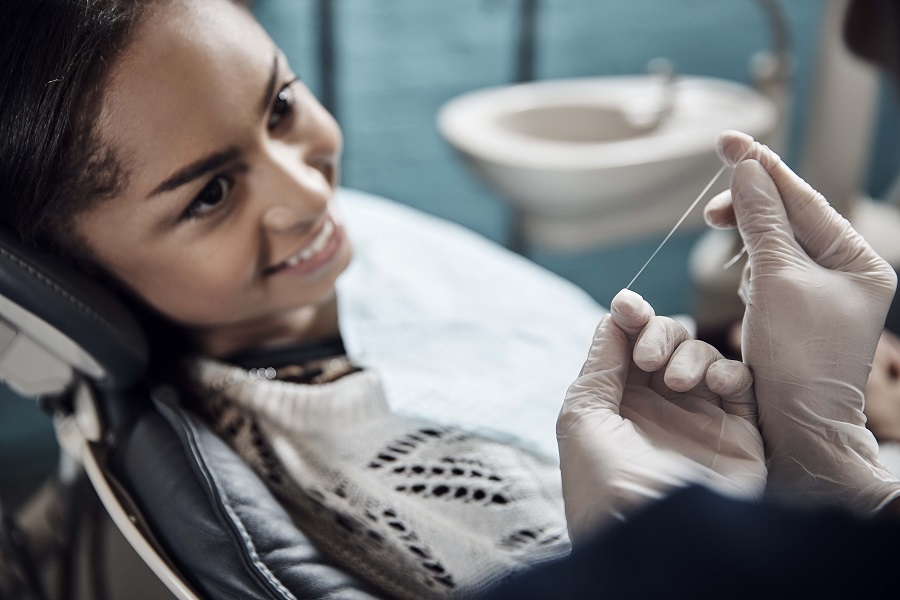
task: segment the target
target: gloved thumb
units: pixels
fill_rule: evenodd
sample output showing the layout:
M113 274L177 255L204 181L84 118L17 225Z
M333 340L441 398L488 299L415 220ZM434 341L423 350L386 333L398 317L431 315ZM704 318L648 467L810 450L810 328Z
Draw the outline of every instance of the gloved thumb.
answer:
M618 438L615 433L620 422L619 410L631 361L631 344L625 332L606 314L597 327L588 357L579 376L569 388L556 424L556 434L559 447L562 485L568 528L574 542L578 542L598 525L608 519L613 508L612 483L615 471L610 462L615 456L615 452L605 445Z
M751 259L760 251L775 252L783 256L806 257L796 240L779 191L766 169L757 161L748 159L738 164L735 168L731 186L732 198L737 226L747 248L753 268L766 267L770 261L765 261L761 266Z
M770 175L780 193L786 212L793 226L793 234L799 246L818 264L828 269L872 274L891 287L893 278L892 271L875 253L849 223L829 205L826 199L795 173L769 148L755 141L749 135L736 131L723 131L717 137L717 149L725 164L736 165L746 157L759 161ZM726 192L712 199L703 212L710 226L730 228L734 226L734 208L731 204L730 194Z
M592 411L599 407L611 408L617 412L623 395L631 361L632 345L626 334L612 319L609 314L602 319L595 332L591 348L579 376L570 386L558 422L558 432L567 429L565 421L568 417L577 418L585 411Z

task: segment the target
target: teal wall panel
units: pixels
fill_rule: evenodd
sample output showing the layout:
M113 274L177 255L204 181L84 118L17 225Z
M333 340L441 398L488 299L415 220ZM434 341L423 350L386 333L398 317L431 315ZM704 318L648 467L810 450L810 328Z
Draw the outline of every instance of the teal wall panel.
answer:
M506 84L514 80L519 0L389 0L335 0L338 114L345 136L344 184L382 195L463 224L501 243L508 241L511 213L497 196L477 181L437 133L434 119L440 106L455 95L479 88ZM672 59L681 73L718 77L750 83L749 62L752 55L771 46L771 33L762 8L751 0L543 0L538 15L536 74L537 79L642 73L649 59L661 56ZM806 0L783 0L796 65L787 160L797 163L812 78L823 3ZM316 63L315 0L255 0L254 12L306 78L315 93L320 83ZM621 247L578 255L557 256L546 252L531 253L532 258L575 281L605 303L629 276L624 262L611 256L647 256L657 240L634 240ZM687 241L668 250L676 267L658 274L659 284L669 290L657 307L662 313L690 310L685 261L691 244ZM886 175L870 176L871 182L883 187Z

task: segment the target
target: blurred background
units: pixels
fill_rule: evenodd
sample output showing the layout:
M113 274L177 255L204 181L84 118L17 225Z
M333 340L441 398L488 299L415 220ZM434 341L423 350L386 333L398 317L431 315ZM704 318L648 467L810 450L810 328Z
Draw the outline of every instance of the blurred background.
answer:
M851 124L863 123L863 134L836 160L857 159L857 180L848 183L862 195L883 202L900 195L895 179L900 170L900 106L895 88L872 71L861 81L842 64L827 66L829 54L842 40L827 27L836 1L784 0L769 2L758 0L566 0L254 0L252 10L287 55L298 74L336 116L345 134L343 184L406 204L463 225L503 245L516 245L526 256L584 288L604 306L628 282L664 236L657 232L576 248L549 247L516 238L517 213L505 196L481 180L440 133L436 124L438 112L450 100L471 91L522 82L646 74L649 60L664 56L678 77L701 76L758 86L761 52L787 60L783 74L782 157L796 167L834 140L817 135L844 113ZM56 452L49 420L29 401L16 398L3 387L0 400L0 492L13 501L51 470ZM663 314L698 312L696 275L689 271L690 254L704 234L695 228L676 234L635 286ZM694 179L694 195L714 173L713 169ZM694 196L665 198L685 209ZM839 98L850 105L822 106L822 99ZM816 164L802 173L815 185Z
M679 74L716 77L751 85L750 61L753 54L773 48L773 27L761 2L750 0L542 0L457 0L453 2L422 0L365 1L255 0L253 10L315 94L331 103L346 137L343 182L346 186L381 195L465 225L502 244L509 240L511 211L498 194L477 180L438 132L434 122L439 108L450 99L468 91L516 82L520 74L523 8L536 3L532 77L539 79L645 74L647 62L659 56L672 60ZM794 68L785 157L792 166L803 156L807 118L811 105L826 1L781 0ZM560 253L537 250L528 253L531 258L577 283L605 305L631 277L663 236L655 236L592 252ZM679 236L656 260L640 291L663 313L690 312L685 260L694 236ZM884 195L900 167L900 144L897 96L885 84L864 188L876 198ZM331 82L323 82L320 48L322 5L329 5L334 54ZM687 207L693 197L671 199ZM706 183L698 179L696 193Z

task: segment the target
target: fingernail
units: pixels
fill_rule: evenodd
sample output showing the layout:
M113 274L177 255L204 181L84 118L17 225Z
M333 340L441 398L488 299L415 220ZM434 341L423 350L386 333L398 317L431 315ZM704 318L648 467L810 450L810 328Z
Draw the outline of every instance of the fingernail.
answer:
M717 153L722 161L731 166L736 165L745 155L747 149L751 148L755 141L752 137L742 132L730 130L720 132L717 136L715 145Z
M645 301L641 295L629 289L621 289L613 299L613 303L626 303L633 306L637 306L645 302Z
M629 289L622 289L613 299L610 307L610 311L618 315L638 316L647 312L648 304L641 295Z
M652 317L654 313L652 308L649 303L644 300L642 296L635 292L627 289L623 289L616 295L611 304L610 311L616 323L623 327L630 328L642 326Z

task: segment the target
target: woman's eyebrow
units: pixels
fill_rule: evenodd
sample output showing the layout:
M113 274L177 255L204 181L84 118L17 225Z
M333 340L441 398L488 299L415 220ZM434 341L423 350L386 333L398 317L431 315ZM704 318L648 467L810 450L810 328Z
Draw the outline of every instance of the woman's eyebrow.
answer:
M164 192L172 191L177 188L220 168L229 163L238 159L241 153L239 148L232 146L223 151L217 152L192 163L173 174L156 187L147 197L150 198ZM279 71L279 55L276 51L273 61L271 72L260 106L260 113L264 118L268 111L276 91L277 80Z
M260 105L260 114L264 117L268 111L273 99L276 89L277 80L279 71L279 53L276 51L273 61L272 69L265 93L262 98Z
M211 172L219 169L225 165L238 159L241 155L241 151L236 145L219 152L216 152L190 164L169 177L154 189L147 197L150 198L164 192L171 191Z

